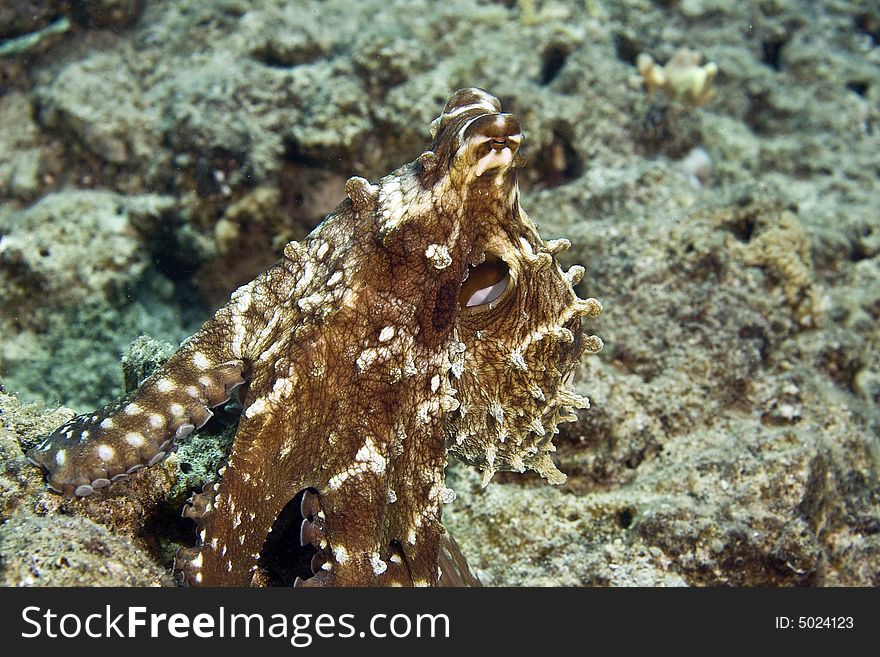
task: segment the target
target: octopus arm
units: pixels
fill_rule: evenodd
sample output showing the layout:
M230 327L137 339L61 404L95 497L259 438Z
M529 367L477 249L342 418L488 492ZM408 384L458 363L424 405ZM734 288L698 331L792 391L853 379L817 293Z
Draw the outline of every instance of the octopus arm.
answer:
M381 356L368 367L351 362L344 357L352 335L364 335L366 327L357 328L358 321L373 326L376 318L365 319L360 312L343 312L328 320L321 331L275 351L273 357L256 359L235 444L220 482L195 499L185 513L199 524L200 545L180 553L177 564L190 583L204 585L245 585L262 583L261 552L279 514L304 488L310 503L303 503L303 521L299 536L285 538L314 546L313 576L303 582L309 586L436 585L438 576L440 507L447 489L442 485L445 456L441 402L442 388L433 392L438 402L424 404L423 413L400 414L400 409L417 408L444 367L441 353L422 360L425 370L400 380L385 374L401 364L402 353L390 346L383 365ZM324 374L314 377L315 367Z
M93 413L78 415L54 431L27 453L29 460L43 469L50 488L67 496L86 496L98 489L124 479L141 468L155 465L175 449L178 441L205 424L214 415L210 409L226 402L234 390L248 378L249 353L254 347L248 327L261 319L254 317L254 298L264 295L277 275L273 268L234 294L231 301L182 346L157 372L145 380L131 396Z
M173 356L160 371L146 380L131 397L91 414L79 415L57 429L28 453L28 458L45 471L49 488L69 496L82 496L121 480L141 468L155 465L176 448L176 442L204 424L213 414L210 409L227 401L233 389L244 382L244 364L239 358L220 360L199 349L204 337L199 333L188 345ZM198 364L192 371L194 376L179 376L186 368L193 367Z
M288 455L259 451L259 445L272 440L271 425L262 418L242 418L237 432L235 446L226 465L221 470L223 476L220 482L206 485L203 494L194 496L182 515L192 518L197 523L199 540L196 547L178 551L176 565L190 585L219 586L243 586L259 584L261 574L257 569L260 553L277 517L285 506L299 491L312 485L307 469L298 467ZM273 475L282 469L289 475L282 478Z

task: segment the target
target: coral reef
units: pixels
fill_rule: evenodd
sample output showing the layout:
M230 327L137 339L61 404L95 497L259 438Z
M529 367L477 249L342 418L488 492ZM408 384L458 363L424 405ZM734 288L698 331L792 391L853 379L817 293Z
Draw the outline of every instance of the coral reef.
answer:
M69 192L47 195L25 210L14 214L3 212L0 216L0 266L3 270L5 285L0 299L7 311L17 315L20 324L37 323L40 314L51 308L78 306L87 300L118 301L145 273L149 254L140 247L137 232L146 215L158 216L167 210L172 200L149 196L124 196L104 191Z
M702 55L692 50L684 48L677 51L664 66L658 65L648 53L640 53L636 60L636 66L650 95L660 91L672 100L695 107L701 107L708 103L715 94L715 80L718 74L718 66L714 61L701 65Z
M71 0L70 7L75 17L83 24L92 27L107 29L119 29L131 26L139 19L144 7L145 0Z
M147 586L171 585L172 581L150 556L101 524L80 516L66 516L58 514L50 517L16 516L0 527L0 550L4 555L4 563L0 575L0 585L9 586Z
M56 164L60 150L59 145L42 132L38 124L32 116L32 108L30 100L25 94L18 92L6 93L0 97L0 116L4 117L0 125L0 151L4 152L4 157L0 162L0 195L5 198L27 201L38 195L44 180L58 174Z

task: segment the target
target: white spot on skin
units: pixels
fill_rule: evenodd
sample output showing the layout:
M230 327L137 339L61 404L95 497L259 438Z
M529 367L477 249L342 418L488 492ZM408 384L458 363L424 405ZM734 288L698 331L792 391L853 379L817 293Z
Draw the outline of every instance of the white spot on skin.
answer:
M375 444L370 437L367 437L363 446L360 448L355 457L355 461L367 463L370 469L376 474L380 474L384 473L386 467L387 461L378 450Z
M242 358L242 346L244 341L248 334L244 322L244 315L250 308L252 301L251 284L238 288L231 298L234 303L232 311L232 320L233 338L230 347L232 354L237 358Z
M530 242L526 238L521 236L520 241L521 250L526 259L530 262L533 262L536 258L535 254Z
M142 409L138 405L134 403L129 403L123 408L123 412L128 415L136 415L142 413Z
M380 332L378 339L380 343L389 341L394 337L395 333L395 328L392 326L385 326Z
M199 397L199 389L195 386L191 385L184 388L187 395L193 398Z
M349 478L361 476L368 472L380 475L384 473L387 465L387 460L378 450L372 439L368 437L355 456L355 462L350 465L344 470L332 476L328 481L328 487L332 490L338 490Z
M341 281L343 274L341 270L337 270L329 277L326 283L328 287L333 287Z
M387 564L382 560L378 554L375 553L370 556L370 562L373 569L374 574L378 576L382 575L387 569Z
M356 360L355 363L359 371L364 372L376 359L379 353L374 349L368 348L363 350Z
M149 415L149 423L151 427L157 429L161 429L165 424L164 418L160 415L155 413Z
M294 382L289 378L280 378L275 381L271 395L272 399L280 399L285 396L290 396L294 389Z
M318 308L325 304L325 296L318 294L313 294L299 299L297 302L298 307L305 312L312 312Z
M303 296L306 290L313 280L316 270L315 261L310 258L306 258L300 261L302 268L298 275L294 289L291 296L295 298L299 296Z
M431 391L435 393L439 389L440 385L440 375L435 374L430 381Z
M510 353L510 361L514 370L527 371L527 365L520 350L517 349Z
M335 546L333 549L334 558L337 563L341 565L345 563L349 560L349 555L346 549L342 546Z
M426 257L431 261L433 267L439 270L443 270L451 264L452 260L447 247L445 245L431 244L427 248L425 252Z
M265 398L259 398L252 403L245 411L245 417L251 418L266 411L268 408L268 404Z
M174 385L169 379L162 377L164 378L159 378L156 382L156 389L162 393L166 393L174 389Z
M133 447L138 448L142 447L145 443L145 439L143 435L139 433L135 432L127 432L124 437L125 442Z
M193 363L196 368L202 371L210 369L212 365L211 361L201 352L197 351L193 355Z
M56 454L55 459L56 465L61 466L65 464L66 458L66 452L63 450L59 450Z
M457 410L461 405L460 401L455 397L458 391L450 388L447 394L445 394L441 400L440 408L444 412L449 412Z
M447 487L441 487L439 491L438 498L441 504L448 504L452 502L456 499L456 493L451 489Z
M490 403L488 410L489 414L500 424L503 424L504 420L504 410L498 401L494 401Z
M100 428L107 430L112 429L114 426L113 420L109 418L105 418L100 424Z
M334 491L339 489L345 481L355 474L363 472L363 467L355 470L352 466L347 469L333 476L328 481L328 487Z
M325 257L329 250L329 246L326 242L322 242L318 248L316 252L316 256L317 260L321 261Z
M488 467L490 470L493 468L496 456L496 449L491 446L486 449L486 459Z
M115 455L115 450L111 446L107 445L99 445L96 451L99 458L103 461L109 461L113 459Z
M524 463L520 455L513 455L510 460L509 466L512 471L519 472L523 472L525 469Z

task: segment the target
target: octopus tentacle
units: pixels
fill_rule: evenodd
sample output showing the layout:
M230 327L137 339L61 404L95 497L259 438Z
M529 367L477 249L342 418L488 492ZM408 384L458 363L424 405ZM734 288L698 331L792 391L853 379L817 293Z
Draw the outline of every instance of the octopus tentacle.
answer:
M244 382L244 363L239 359L219 360L215 349L204 349L197 335L191 342L173 356L160 371L146 380L131 397L95 413L78 416L60 427L28 452L28 458L46 471L49 488L69 496L84 496L124 478L141 468L155 465L176 448L177 442L202 425L213 415L210 409L227 401L235 388Z
M317 546L316 573L305 585L436 584L436 540L441 532L439 504L446 491L442 484L445 449L442 437L442 407L448 392L440 383L449 365L441 348L420 372L403 372L411 356L409 340L392 340L389 331L367 331L360 325L376 323L376 318L345 308L327 319L322 337L298 343L267 358L256 357L244 412L232 451L210 504L209 514L195 508L186 515L197 518L202 544L197 552L183 553L177 563L191 582L206 585L226 584L247 585L259 580L258 563L261 550L279 513L303 488L316 491L303 494L300 540ZM424 405L425 411L387 424L386 408L417 407L425 397L436 401ZM328 388L324 379L309 376L309 372L335 362L337 387ZM383 345L381 353L366 344L360 353L349 350L351 336L367 334L371 345ZM328 430L328 415L345 419ZM412 334L412 329L403 330L399 315L396 320L402 335ZM287 427L282 437L277 435L277 426ZM291 409L311 409L294 415ZM398 490L407 497L397 501Z
M292 242L285 251L290 255L253 281L237 290L229 301L154 374L147 378L129 398L94 413L79 415L53 432L27 454L30 461L45 471L49 488L69 496L86 496L145 467L155 465L176 448L177 442L205 424L214 415L210 409L226 402L234 390L250 377L251 362L272 338L268 331L255 331L254 326L273 326L293 288L302 277L304 255ZM267 317L266 302L277 308Z
M441 536L439 565L440 575L438 585L442 587L481 587L482 583L478 576L474 573L463 554L458 544L448 531Z
M189 498L181 513L182 516L192 519L198 528L200 540L203 538L214 509L214 501L219 485L211 482L204 484L202 491ZM175 557L175 570L181 573L186 584L193 585L200 585L199 563L198 559L200 546L190 548L179 548Z
M293 471L286 481L267 481L261 477L249 474L265 471L269 461L279 458L279 454L262 454L254 447L266 438L264 423L243 418L238 431L236 443L223 472L223 479L214 486L209 512L203 514L197 509L187 512L188 517L198 516L200 545L196 552L178 554L177 567L184 571L190 583L204 585L250 585L256 581L258 558L273 523L284 507L301 490L311 484Z

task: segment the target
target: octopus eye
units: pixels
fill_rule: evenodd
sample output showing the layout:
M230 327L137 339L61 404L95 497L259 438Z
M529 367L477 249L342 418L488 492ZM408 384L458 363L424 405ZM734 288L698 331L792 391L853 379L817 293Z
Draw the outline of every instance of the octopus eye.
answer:
M499 298L507 288L510 282L509 266L498 257L487 256L483 263L469 268L468 275L460 290L459 297L460 308L466 308L475 307L490 304Z

